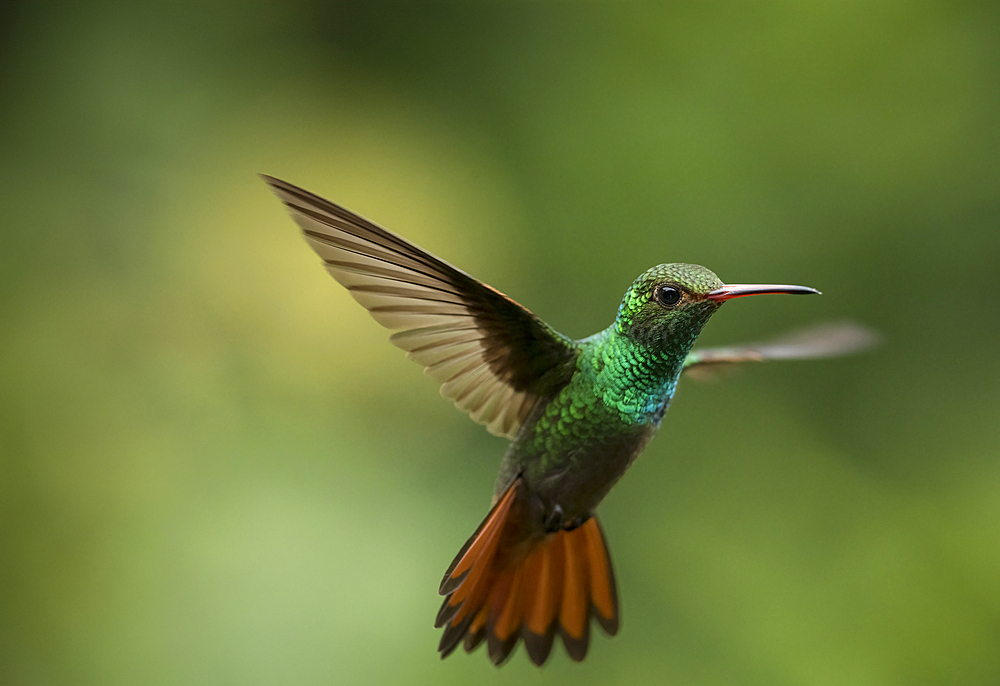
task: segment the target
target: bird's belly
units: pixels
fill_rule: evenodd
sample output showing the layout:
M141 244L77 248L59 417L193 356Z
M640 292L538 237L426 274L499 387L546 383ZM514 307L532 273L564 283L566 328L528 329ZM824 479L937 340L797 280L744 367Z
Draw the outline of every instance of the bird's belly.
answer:
M605 422L591 431L582 426L575 427L576 432L539 432L515 441L506 455L497 486L502 489L514 476L520 475L532 502L533 518L548 530L573 527L585 520L623 474L649 441L655 430L655 423Z

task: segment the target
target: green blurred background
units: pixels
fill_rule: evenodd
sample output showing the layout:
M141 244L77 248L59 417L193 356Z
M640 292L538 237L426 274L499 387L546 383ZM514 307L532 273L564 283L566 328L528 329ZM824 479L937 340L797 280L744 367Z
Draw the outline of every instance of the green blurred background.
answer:
M381 2L5 3L0 11L0 560L0 684L145 684L626 683L807 685L994 684L1000 682L1000 376L997 268L1000 261L1000 4L941 2L597 3L387 3ZM485 511L504 444L454 410L322 268L257 172L283 177L365 214L510 294L567 334L580 337L607 326L630 280L652 264L674 260L705 264L727 281L803 283L825 291L821 299L761 298L730 305L707 327L703 344L752 340L818 321L855 319L883 332L881 348L856 358L759 366L715 384L683 383L659 437L601 507L623 598L623 629L612 641L596 632L587 662L572 664L562 650L540 671L520 652L499 672L480 654L438 660L433 622L441 573Z

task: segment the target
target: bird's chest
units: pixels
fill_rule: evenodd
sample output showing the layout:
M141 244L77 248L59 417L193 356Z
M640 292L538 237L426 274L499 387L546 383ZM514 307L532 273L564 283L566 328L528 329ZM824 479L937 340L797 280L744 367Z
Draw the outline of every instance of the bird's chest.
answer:
M542 513L542 519L562 518L567 525L582 517L586 518L622 475L648 442L658 426L660 413L649 413L638 417L610 404L599 394L588 388L576 389L570 388L539 411L509 448L498 484L520 473Z

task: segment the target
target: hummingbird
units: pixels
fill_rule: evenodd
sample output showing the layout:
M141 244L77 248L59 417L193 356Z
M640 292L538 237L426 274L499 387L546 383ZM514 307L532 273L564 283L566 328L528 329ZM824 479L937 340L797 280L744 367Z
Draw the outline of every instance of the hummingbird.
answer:
M607 542L594 510L658 430L682 374L708 371L737 362L841 355L870 345L873 335L855 324L829 325L762 344L691 350L705 323L727 300L764 294L819 294L814 288L793 285L725 284L708 268L690 264L662 264L645 271L627 289L611 326L580 341L564 336L511 298L401 237L336 204L277 178L262 176L289 211L332 276L383 326L396 331L390 339L440 384L440 393L491 433L511 439L496 479L490 511L447 568L438 591L444 598L434 626L443 629L438 649L443 659L461 645L469 653L485 640L490 661L501 666L522 639L531 662L540 666L548 659L557 634L571 659L582 661L588 650L591 618L610 636L619 629L619 599Z

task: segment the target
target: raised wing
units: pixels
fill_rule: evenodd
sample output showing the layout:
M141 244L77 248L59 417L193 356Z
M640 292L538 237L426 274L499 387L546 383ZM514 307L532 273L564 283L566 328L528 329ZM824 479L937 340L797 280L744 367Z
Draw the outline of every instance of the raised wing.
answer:
M683 371L696 378L707 378L729 365L737 363L784 359L798 359L832 357L850 354L864 350L876 344L880 338L872 331L855 323L844 323L824 324L797 331L763 343L753 343L740 346L699 349L693 350L686 358Z
M494 434L512 437L539 400L551 398L567 383L575 368L578 346L510 298L389 231L329 201L276 178L262 176L288 208L312 248L320 255L333 277L386 328L400 330L389 338L393 344L407 351L409 357L425 367L425 373L441 383L441 394Z

